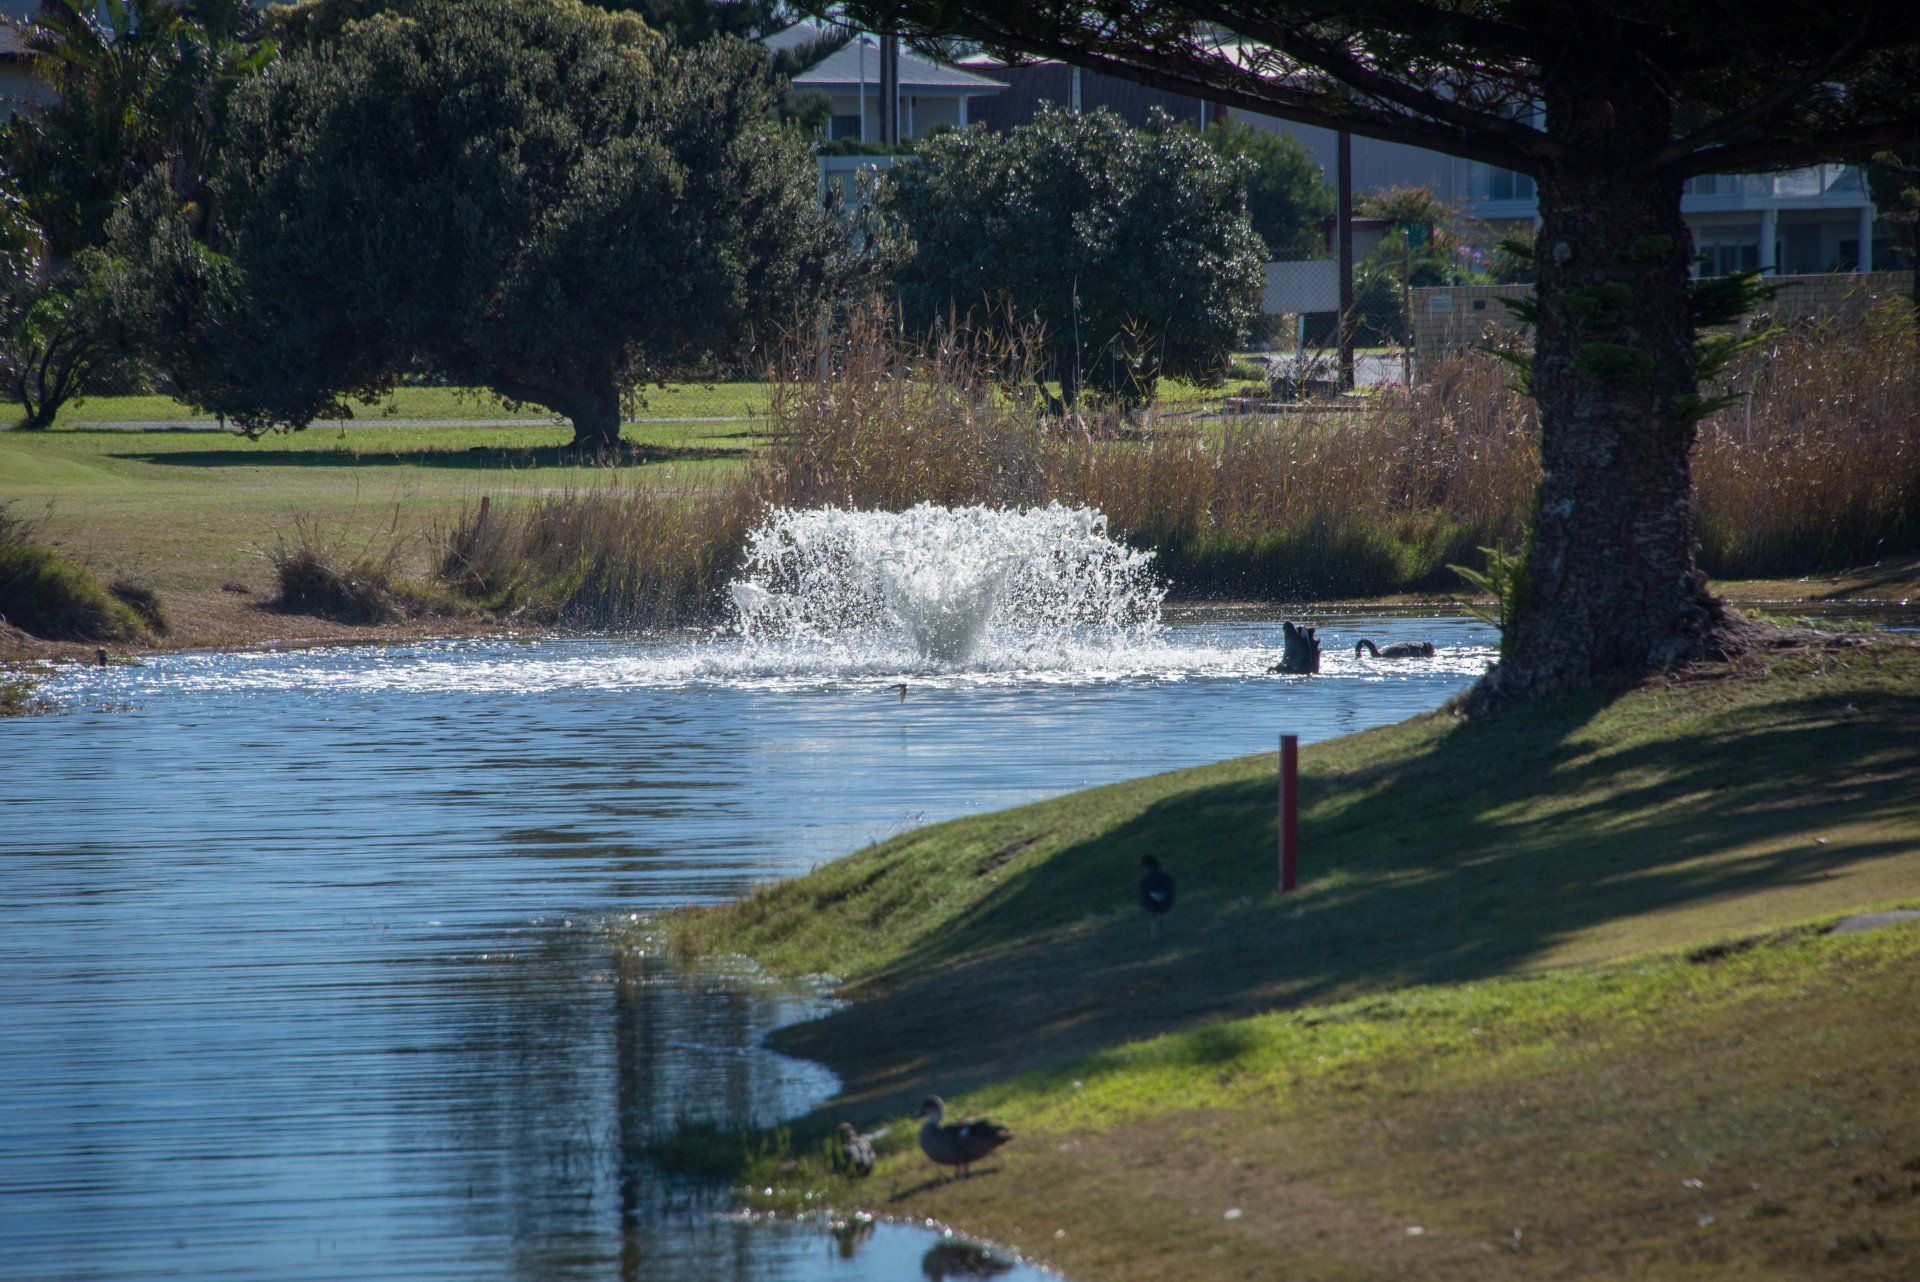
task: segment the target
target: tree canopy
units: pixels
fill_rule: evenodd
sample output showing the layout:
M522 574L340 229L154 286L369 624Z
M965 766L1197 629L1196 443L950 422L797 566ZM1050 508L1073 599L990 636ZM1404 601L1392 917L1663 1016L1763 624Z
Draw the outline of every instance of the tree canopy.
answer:
M1228 118L1209 125L1204 138L1222 157L1243 162L1248 208L1253 227L1266 246L1269 258L1309 253L1322 246L1322 220L1335 213L1335 194L1324 182L1321 169L1297 140L1281 132Z
M1144 131L1131 129L1112 112L1074 113L1044 110L1033 123L1000 133L977 129L947 133L924 144L916 162L894 166L877 197L877 212L907 246L896 279L907 323L923 330L958 315L982 326L1016 326L1037 335L1070 403L1084 387L1131 403L1147 396L1161 374L1216 380L1253 319L1264 277L1262 246L1248 219L1241 167L1222 158L1193 131L1166 123Z
M603 448L617 439L623 393L670 370L723 361L795 316L821 288L834 240L803 144L778 128L763 55L738 40L675 51L633 19L563 0L432 0L343 25L336 36L282 59L235 96L212 190L217 219L210 249L181 236L177 211L146 212L164 267L154 291L161 328L183 336L169 357L189 397L250 430L301 426L326 413L345 413L344 396L377 396L412 368L553 409L574 422L577 444Z
M963 38L1009 53L1051 57L1223 105L1424 148L1535 176L1539 192L1533 355L1526 375L1540 411L1543 478L1499 664L1470 702L1483 710L1569 687L1626 679L1745 646L1761 634L1714 600L1694 564L1691 455L1699 420L1721 403L1701 386L1726 365L1740 340L1709 331L1737 316L1752 295L1746 281L1692 283L1693 250L1679 204L1685 179L1706 173L1781 170L1920 144L1920 6L1841 0L1816 6L1716 5L1633 0L1263 0L1258 4L1191 0L847 0L854 19L912 36Z

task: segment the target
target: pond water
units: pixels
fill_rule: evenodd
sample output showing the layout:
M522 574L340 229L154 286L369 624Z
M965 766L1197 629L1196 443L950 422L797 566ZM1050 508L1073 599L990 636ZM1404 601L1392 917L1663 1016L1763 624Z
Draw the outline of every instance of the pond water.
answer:
M608 929L638 913L731 896L917 824L1272 746L1282 730L1320 739L1429 710L1470 682L1491 656L1489 629L1462 618L1325 618L1326 673L1310 680L1258 676L1279 650L1274 619L1192 617L1126 643L997 653L949 672L875 649L785 650L730 641L509 640L275 653L171 655L123 669L72 669L49 688L69 712L0 724L7 782L0 798L0 1273L6 1279L889 1279L960 1274L953 1247L924 1229L882 1225L861 1240L727 1216L718 1190L660 1177L630 1155L651 1129L684 1117L769 1120L807 1108L835 1088L823 1069L762 1050L763 1033L815 1004L726 974L690 974L614 950ZM1442 653L1430 663L1362 663L1350 651L1356 636L1434 639ZM1021 1264L998 1277L1043 1276Z

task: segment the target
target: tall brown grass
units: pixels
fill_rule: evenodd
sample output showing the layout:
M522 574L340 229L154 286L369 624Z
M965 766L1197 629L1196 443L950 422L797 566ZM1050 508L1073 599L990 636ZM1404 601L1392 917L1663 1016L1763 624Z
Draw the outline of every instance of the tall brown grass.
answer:
M1508 367L1481 355L1435 362L1417 387L1384 389L1349 413L1138 423L1115 414L1057 417L1019 347L951 333L926 346L904 343L883 314L856 318L836 340L823 378L814 352L778 372L772 395L770 446L726 481L683 486L669 473L610 473L603 483L465 515L440 541L438 579L483 607L586 627L626 627L696 619L717 613L746 536L769 507L831 505L898 510L916 503L1084 503L1105 511L1116 534L1159 555L1159 567L1180 594L1292 599L1453 588L1452 563L1479 563L1478 547L1519 545L1538 478L1537 426L1531 402L1511 388ZM1852 323L1803 328L1748 353L1727 383L1741 400L1703 422L1696 464L1703 566L1720 577L1810 573L1920 549L1920 355L1907 319L1891 307Z
M766 504L759 496L758 468L741 482L714 489L687 489L669 473L631 475L612 470L601 483L544 494L520 506L471 507L441 538L434 578L482 607L498 613L522 613L543 622L599 630L655 626L704 618L716 612L746 536Z
M1748 352L1723 389L1743 399L1703 424L1694 462L1703 569L1722 577L1796 575L1853 565L1920 550L1920 347L1908 302L1890 299L1856 320L1802 325Z

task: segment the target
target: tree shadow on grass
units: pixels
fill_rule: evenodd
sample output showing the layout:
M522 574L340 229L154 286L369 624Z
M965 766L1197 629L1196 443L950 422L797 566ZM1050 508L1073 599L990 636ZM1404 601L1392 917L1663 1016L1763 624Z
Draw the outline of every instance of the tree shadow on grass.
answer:
M1850 692L1781 701L1747 711L1686 713L1684 731L1602 750L1582 733L1603 704L1565 705L1488 723L1454 723L1427 735L1413 751L1315 768L1303 781L1302 888L1286 898L1274 894L1274 779L1272 773L1172 794L1110 830L1012 874L985 899L865 986L855 1007L777 1035L780 1048L825 1055L849 1071L847 1092L881 1110L931 1088L951 1092L1117 1043L1221 1018L1416 984L1462 982L1521 970L1584 931L1719 899L1804 886L1870 859L1920 851L1919 693ZM1180 878L1180 902L1158 946L1149 946L1131 900L1138 856L1156 852ZM1625 925L1623 951L1647 946ZM1230 1038L1207 1055L1237 1053Z
M163 466L212 468L404 466L472 470L640 466L677 462L738 460L746 456L743 449L625 443L618 451L586 452L560 445L505 448L479 445L460 449L358 450L345 447L315 449L227 448L162 452L134 451L111 453L108 457Z

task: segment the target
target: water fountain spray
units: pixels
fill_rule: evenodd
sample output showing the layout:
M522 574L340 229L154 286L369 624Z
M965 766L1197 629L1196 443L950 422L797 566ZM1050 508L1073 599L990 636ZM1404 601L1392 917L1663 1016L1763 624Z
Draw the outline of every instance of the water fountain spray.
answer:
M800 643L891 633L907 641L924 661L945 666L963 665L990 646L1016 646L1069 633L1080 640L1135 639L1157 630L1165 589L1150 572L1151 553L1137 552L1109 537L1105 516L1094 509L1053 504L1035 508L946 507L924 504L896 513L827 508L774 510L748 538L743 574L730 588L740 632L751 639Z

